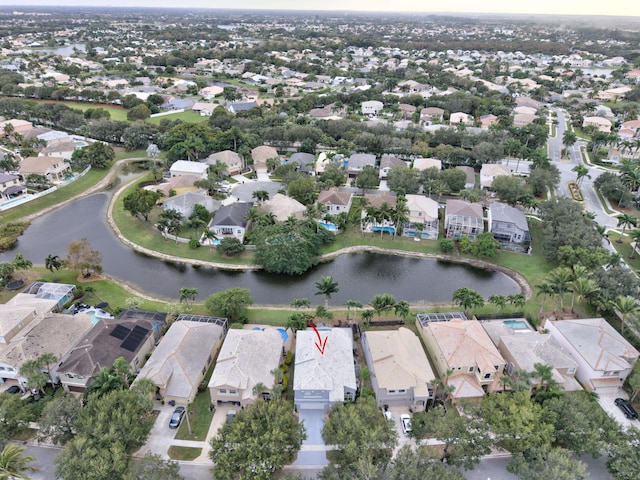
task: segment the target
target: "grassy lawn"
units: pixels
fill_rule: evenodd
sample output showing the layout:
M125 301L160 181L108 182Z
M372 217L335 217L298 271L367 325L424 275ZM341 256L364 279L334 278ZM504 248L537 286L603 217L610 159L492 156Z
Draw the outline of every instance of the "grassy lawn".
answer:
M196 459L202 453L202 449L190 447L175 446L173 445L169 447L168 453L169 457L174 460L192 461Z
M16 221L21 218L38 212L50 206L55 205L79 194L83 192L94 185L108 173L108 170L102 170L92 169L83 177L49 194L16 207L0 212L0 223Z
M203 392L199 392L195 397L194 402L189 405L187 410L192 413L189 415L187 423L187 417L181 424L175 438L182 440L191 440L202 441L206 438L214 413L210 411L211 401L209 390L207 389ZM189 432L189 424L191 427L191 435ZM208 381L205 376L206 383Z
M198 113L191 110L187 110L187 111L168 114L151 118L145 122L156 124L160 124L163 119L172 120L170 121L181 120L187 122L194 123L207 122L207 117L203 117Z
M102 105L91 104L75 102L54 102L57 103L61 103L73 109L80 110L84 112L89 109L95 109L99 108L109 112L111 120L120 121L127 121L127 110L121 107Z

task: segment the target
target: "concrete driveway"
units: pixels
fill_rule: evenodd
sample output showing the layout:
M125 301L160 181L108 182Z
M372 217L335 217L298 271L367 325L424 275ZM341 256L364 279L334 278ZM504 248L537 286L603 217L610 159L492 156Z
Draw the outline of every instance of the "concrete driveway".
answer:
M148 452L160 455L163 459L168 459L169 457L167 452L175 437L177 430L169 428L169 422L175 407L157 404L155 410L160 411L151 430L147 443L136 452L136 456L143 456Z
M325 416L324 410L309 410L301 409L298 414L300 423L304 425L307 437L303 443L300 451L296 459L291 465L293 467L321 467L328 464L326 453L326 446L322 438L322 432Z
M606 413L625 429L635 426L636 428L640 428L639 421L626 418L622 411L614 402L616 398L621 398L628 399L628 395L624 391L620 390L618 393L612 394L599 394L597 401Z

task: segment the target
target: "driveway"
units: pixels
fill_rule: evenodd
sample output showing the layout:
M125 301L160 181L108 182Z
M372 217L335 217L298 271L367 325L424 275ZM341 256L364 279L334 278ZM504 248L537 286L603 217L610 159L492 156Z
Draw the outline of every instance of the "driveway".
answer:
M143 456L148 452L160 455L163 459L168 459L169 457L167 452L175 437L177 430L169 428L169 422L175 407L164 405L156 404L155 410L160 411L153 426L146 444L140 448L139 452L136 452L136 456Z
M311 467L315 466L319 467L329 464L326 455L326 447L322 437L322 432L325 416L324 410L301 409L298 414L300 423L304 425L307 437L304 441L296 459L291 465L293 467L301 467L299 466Z
M633 426L640 428L638 424L638 420L633 420L626 418L622 411L614 402L616 398L621 398L628 399L628 395L624 391L620 390L618 393L612 394L599 394L597 401L606 413L625 429L627 429Z

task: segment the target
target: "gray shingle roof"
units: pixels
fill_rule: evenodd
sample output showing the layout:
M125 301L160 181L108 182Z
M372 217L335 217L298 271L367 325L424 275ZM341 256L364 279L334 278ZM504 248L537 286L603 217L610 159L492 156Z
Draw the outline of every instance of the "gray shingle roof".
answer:
M211 223L212 226L227 225L245 227L247 223L246 217L249 210L254 204L251 202L238 202L230 205L222 206L219 208Z
M516 208L506 204L498 202L490 204L489 208L492 221L497 221L515 224L520 230L525 231L529 230L525 214Z

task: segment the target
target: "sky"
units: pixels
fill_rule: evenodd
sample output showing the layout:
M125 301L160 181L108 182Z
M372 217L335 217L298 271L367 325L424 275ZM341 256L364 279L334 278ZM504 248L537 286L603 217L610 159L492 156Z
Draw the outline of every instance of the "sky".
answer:
M438 13L446 12L467 13L555 14L601 15L640 16L640 0L618 0L611 3L595 0L531 0L527 1L509 0L304 0L185 0L178 2L170 0L0 0L0 6L15 5L76 5L89 6L160 7L256 9L261 10L267 9L310 10L413 12Z

